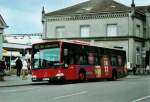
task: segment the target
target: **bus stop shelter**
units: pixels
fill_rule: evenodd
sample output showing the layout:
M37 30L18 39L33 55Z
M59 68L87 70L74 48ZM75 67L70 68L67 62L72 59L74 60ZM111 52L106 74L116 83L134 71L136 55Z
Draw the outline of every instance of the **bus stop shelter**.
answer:
M3 43L3 51L2 56L4 57L7 64L8 69L11 70L11 66L12 68L11 64L15 64L12 62L16 59L14 58L20 57L24 57L29 59L30 57L31 47L32 49L31 45L20 44L14 43Z

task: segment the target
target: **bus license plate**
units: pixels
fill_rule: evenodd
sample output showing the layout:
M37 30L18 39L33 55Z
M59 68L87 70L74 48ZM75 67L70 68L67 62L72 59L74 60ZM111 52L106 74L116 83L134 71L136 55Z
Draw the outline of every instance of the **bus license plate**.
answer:
M48 78L43 78L43 80L45 80L46 81L50 79Z

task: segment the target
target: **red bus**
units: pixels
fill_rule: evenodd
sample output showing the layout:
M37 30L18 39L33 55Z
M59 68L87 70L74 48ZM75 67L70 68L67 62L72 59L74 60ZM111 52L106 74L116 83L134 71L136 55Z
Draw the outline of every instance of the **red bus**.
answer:
M122 50L117 49L113 49L96 46L88 44L88 43L76 41L46 41L48 42L36 43L38 44L33 44L32 49L32 80L33 82L38 81L42 81L46 80L50 82L54 80L84 80L100 78L115 80L119 78L123 77L127 75L126 60L126 52Z

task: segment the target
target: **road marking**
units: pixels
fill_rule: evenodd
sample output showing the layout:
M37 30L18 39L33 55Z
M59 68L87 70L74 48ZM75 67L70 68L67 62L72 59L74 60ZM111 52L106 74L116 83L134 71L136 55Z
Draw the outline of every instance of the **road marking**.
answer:
M4 90L0 91L2 93L15 92L19 92L23 91L34 90L38 88L39 89L38 87L34 88L28 88L22 89L10 90Z
M142 97L138 99L131 101L133 102L137 102L150 98L150 94L149 96Z
M78 95L80 95L88 93L88 91L82 91L80 92L75 93L67 95L66 95L55 97L52 99L56 100L64 98L70 97Z

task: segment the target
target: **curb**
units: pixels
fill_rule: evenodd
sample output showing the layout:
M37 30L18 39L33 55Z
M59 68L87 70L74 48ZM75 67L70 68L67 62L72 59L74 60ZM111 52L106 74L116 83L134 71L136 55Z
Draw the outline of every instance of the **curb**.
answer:
M6 85L0 86L0 88L5 87L12 87L25 86L29 86L33 84L31 82L30 84L26 84L14 85Z
M132 79L133 77L133 79L138 78L146 77L150 77L150 75L128 75L126 78Z

